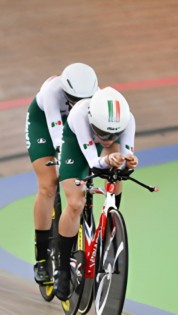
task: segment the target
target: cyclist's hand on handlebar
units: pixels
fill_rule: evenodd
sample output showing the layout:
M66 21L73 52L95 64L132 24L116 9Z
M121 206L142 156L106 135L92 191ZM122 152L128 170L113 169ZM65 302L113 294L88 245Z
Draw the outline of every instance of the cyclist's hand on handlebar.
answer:
M105 162L111 167L120 168L123 163L125 159L124 156L121 156L123 155L117 152L116 153L112 153L106 156L105 158Z
M125 157L126 163L126 168L131 169L135 168L137 166L138 162L138 158L135 156L131 154L129 154Z

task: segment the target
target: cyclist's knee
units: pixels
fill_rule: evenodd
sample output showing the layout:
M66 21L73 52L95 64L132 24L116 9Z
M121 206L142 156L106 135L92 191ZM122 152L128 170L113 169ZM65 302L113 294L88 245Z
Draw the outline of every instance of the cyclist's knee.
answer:
M55 196L56 191L57 187L57 185L53 185L55 184L51 185L44 185L40 187L39 186L39 191L38 191L41 196L49 198L54 198Z
M68 198L67 203L69 210L70 208L71 215L72 215L76 216L81 214L83 210L85 203L85 197L80 197L82 198Z

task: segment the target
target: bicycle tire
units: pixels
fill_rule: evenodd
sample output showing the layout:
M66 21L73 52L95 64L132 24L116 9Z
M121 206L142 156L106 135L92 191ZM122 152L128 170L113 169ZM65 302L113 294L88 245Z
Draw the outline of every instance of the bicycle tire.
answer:
M56 193L55 198L52 216L52 223L50 231L50 243L49 247L48 264L49 273L51 277L52 280L53 278L53 274L54 270L58 263L58 248L57 243L58 227L58 223L61 213L61 201L59 185L58 185ZM52 301L55 296L54 290L53 283L52 284L46 285L39 284L39 289L42 296L45 301L50 302Z
M94 278L85 278L85 280L82 295L78 309L79 313L84 315L88 313L92 305L93 299L93 294ZM82 231L84 240L85 240L84 246L85 246L83 250L85 251L86 249L86 245L88 241L88 237L90 242L91 239L92 241L95 231L95 222L92 210L91 208L89 209L86 207L83 214ZM90 238L89 238L89 234L85 231L90 230L91 233ZM88 226L88 230L87 228Z
M108 214L105 237L104 242L103 240L102 244L99 237L97 256L97 265L95 277L95 307L97 315L106 315L110 314L115 315L121 315L124 303L126 291L127 284L128 270L128 244L127 233L125 223L122 214L114 209L110 209Z

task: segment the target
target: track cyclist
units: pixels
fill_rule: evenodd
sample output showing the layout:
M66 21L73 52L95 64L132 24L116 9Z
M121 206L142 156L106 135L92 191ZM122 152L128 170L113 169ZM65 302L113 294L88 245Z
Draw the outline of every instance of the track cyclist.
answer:
M50 282L50 277L47 268L47 259L49 244L49 236L52 219L52 210L58 182L58 171L55 166L49 167L45 165L49 160L54 161L58 151L62 144L62 138L63 126L71 108L79 100L92 97L98 88L98 81L95 71L88 65L81 63L74 63L67 66L60 75L54 76L49 78L44 82L36 96L29 107L26 118L26 127L25 131L26 137L26 144L31 162L36 176L38 189L34 206L35 243L36 263L34 266L34 277L37 283L44 284Z
M134 115L130 111L129 106L123 95L116 90L110 87L106 87L97 91L91 99L81 100L71 110L64 127L63 137L64 141L62 148L61 157L60 177L66 198L66 206L62 213L59 222L59 231L58 244L60 252L60 265L58 269L55 273L54 287L57 297L61 300L65 301L70 295L70 259L72 247L79 228L81 213L84 207L85 201L84 192L81 186L75 186L75 178L83 178L88 175L88 169L94 167L103 168L118 167L131 169L137 166L138 160L134 153L135 123ZM122 182L117 182L116 205L119 208L121 198L122 186Z

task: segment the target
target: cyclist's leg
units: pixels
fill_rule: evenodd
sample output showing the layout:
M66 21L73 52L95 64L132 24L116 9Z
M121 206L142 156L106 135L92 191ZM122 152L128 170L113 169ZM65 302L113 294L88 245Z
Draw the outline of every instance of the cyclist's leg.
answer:
M80 222L80 216L85 204L85 196L84 191L83 191L81 186L76 186L75 183L75 178L70 178L72 179L67 179L62 182L62 186L65 193L66 199L66 206L62 214L61 215L59 223L59 231L61 235L65 235L67 237L71 237L76 235L77 234Z
M33 162L33 166L37 179L38 190L35 201L34 208L34 220L37 239L38 242L38 235L40 240L40 233L45 234L41 231L46 231L48 235L51 227L52 213L57 185L58 178L56 169L54 166L46 167L45 163L53 157L45 157L37 160ZM44 252L42 255L41 251L46 251L47 249L44 243L42 247L37 243L37 260L46 259L46 255ZM48 238L45 241L44 241L48 242Z
M80 215L83 210L85 202L84 193L81 187L77 187L74 182L75 178L82 176L83 174L87 175L88 167L85 159L82 154L75 136L69 128L67 124L65 124L64 131L64 135L65 141L62 148L61 160L60 177L65 194L66 198L66 206L61 215L59 223L59 238L60 260L60 266L58 270L55 275L55 288L57 297L62 300L66 300L69 294L70 270L70 260L72 247L76 238L78 232L80 221Z
M47 260L48 264L47 268L51 278L51 281L47 284L40 284L39 287L40 292L45 301L50 302L52 301L55 296L55 292L53 283L54 271L58 265L59 259L59 253L57 244L58 226L59 219L61 212L61 201L59 184L58 182L57 190L55 196L53 211L52 216L52 223L50 231L50 241L48 245L49 250L48 251L48 258Z
M45 117L44 112L40 110L37 104L35 99L34 99L28 110L26 122L26 140L28 152L35 172L37 177L38 185L38 190L34 208L34 216L36 235L36 243L37 247L36 258L38 262L35 266L35 277L38 282L43 282L47 279L50 280L46 270L47 249L49 240L49 235L51 224L51 216L55 193L57 185L57 180L58 176L57 171L55 167L47 168L44 163L49 160L55 158L55 153L49 133Z

